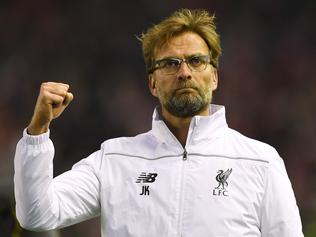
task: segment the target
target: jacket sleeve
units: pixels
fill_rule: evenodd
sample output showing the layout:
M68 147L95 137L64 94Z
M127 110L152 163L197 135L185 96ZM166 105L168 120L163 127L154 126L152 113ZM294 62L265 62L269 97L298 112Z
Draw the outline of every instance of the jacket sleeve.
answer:
M266 183L265 192L263 200L262 207L261 227L262 237L303 237L301 221L293 190L284 165L283 160L279 157L274 158L276 159L271 160L266 178Z
M92 154L75 165L71 170L53 179L53 165L54 147L52 142L49 138L49 132L41 135L35 136L28 135L24 129L23 138L19 141L17 145L14 163L15 172L14 177L16 208L16 215L22 227L32 230L39 231L55 229L71 225L98 215L100 211L99 193L100 185L98 177L98 169L101 158L101 150Z

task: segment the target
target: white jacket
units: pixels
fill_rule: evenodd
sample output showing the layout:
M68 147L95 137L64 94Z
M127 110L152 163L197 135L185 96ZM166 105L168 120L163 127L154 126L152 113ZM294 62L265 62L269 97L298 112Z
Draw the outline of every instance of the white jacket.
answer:
M18 142L15 159L15 181L16 211L19 222L25 228L38 231L65 227L101 214L101 231L103 237L246 237L303 237L300 217L291 185L282 160L274 148L266 144L250 139L231 129L226 124L224 107L211 105L211 116L196 116L192 119L185 148L184 149L155 111L153 117L153 126L151 131L134 137L107 140L102 144L101 149L74 165L73 169L53 179L53 164L54 148L48 133L37 136L28 136L24 130L23 138Z

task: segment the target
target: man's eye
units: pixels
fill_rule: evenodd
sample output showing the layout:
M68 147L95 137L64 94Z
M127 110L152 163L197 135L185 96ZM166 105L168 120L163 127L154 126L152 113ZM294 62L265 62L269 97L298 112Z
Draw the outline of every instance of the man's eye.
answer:
M165 61L164 62L162 66L166 68L178 67L180 63L179 62L178 60L170 59L169 59Z
M193 57L189 59L188 60L189 64L196 67L196 66L200 66L203 62L200 57L196 56L194 57Z

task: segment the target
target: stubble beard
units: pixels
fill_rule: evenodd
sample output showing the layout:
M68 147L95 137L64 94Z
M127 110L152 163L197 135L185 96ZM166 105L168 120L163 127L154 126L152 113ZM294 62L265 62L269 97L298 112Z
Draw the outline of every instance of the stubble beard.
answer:
M183 118L192 117L198 114L202 111L208 108L208 107L211 102L212 98L212 94L211 90L202 90L199 88L193 88L198 93L186 93L178 94L176 89L168 95L164 95L160 102L163 107L170 113L175 116Z

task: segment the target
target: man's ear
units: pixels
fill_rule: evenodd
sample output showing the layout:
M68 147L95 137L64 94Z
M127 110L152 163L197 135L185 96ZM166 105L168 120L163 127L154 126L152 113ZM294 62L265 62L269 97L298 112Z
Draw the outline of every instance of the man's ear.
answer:
M154 74L149 74L148 77L148 85L151 93L154 97L158 97L156 85L156 80L153 75Z
M216 90L218 86L218 72L217 68L216 68L212 66L212 77L211 79L212 91Z

